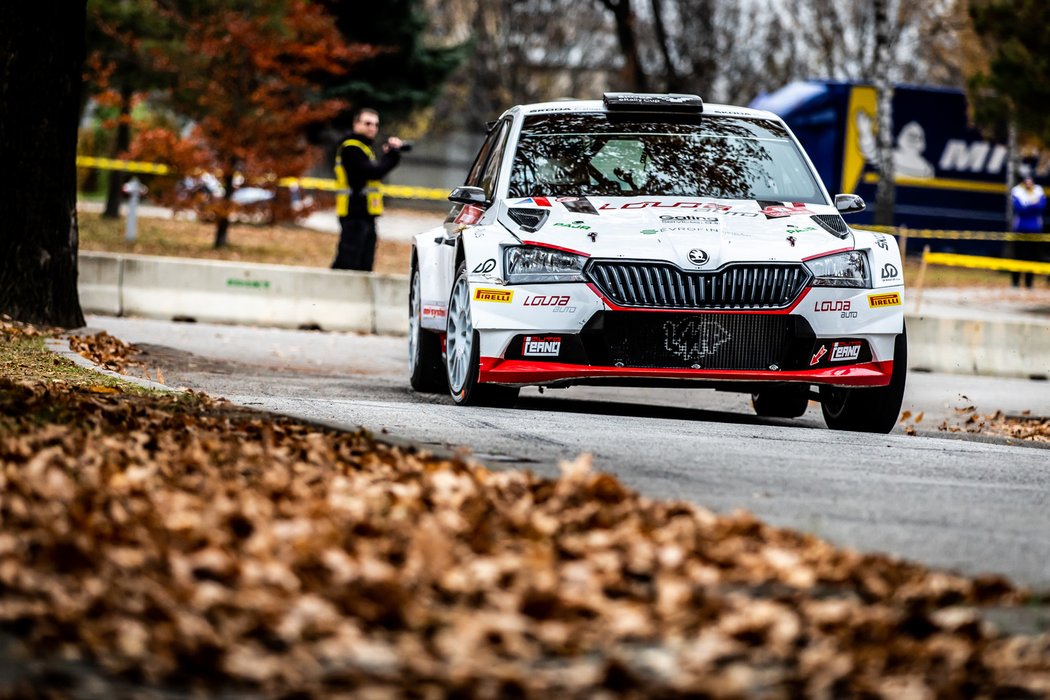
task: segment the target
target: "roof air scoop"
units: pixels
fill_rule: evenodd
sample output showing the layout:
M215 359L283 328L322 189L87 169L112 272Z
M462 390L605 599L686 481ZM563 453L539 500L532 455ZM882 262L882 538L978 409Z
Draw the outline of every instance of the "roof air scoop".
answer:
M703 101L699 96L687 94L661 94L614 92L606 92L603 97L603 101L607 110L646 111L664 111L698 113L703 113Z

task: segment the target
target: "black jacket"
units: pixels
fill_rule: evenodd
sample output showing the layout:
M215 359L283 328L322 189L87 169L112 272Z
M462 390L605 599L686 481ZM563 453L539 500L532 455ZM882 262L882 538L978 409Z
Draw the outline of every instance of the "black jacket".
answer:
M401 155L399 149L391 149L385 153L373 146L373 140L355 133L348 136L340 146L337 152L337 163L340 159L345 170L348 184L351 191L349 203L349 217L368 217L364 187L369 180L379 180L399 164ZM378 159L370 160L365 152L358 147L345 145L346 140L358 140L371 148Z

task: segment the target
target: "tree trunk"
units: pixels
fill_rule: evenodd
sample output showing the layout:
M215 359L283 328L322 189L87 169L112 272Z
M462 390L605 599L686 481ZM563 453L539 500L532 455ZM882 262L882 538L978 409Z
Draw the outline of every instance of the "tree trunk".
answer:
M0 160L3 164L0 177L0 312L24 322L72 328L84 325L77 289L76 151L82 70L85 54L86 0L45 0L41 2L0 2Z
M879 179L876 192L875 223L879 225L892 226L894 222L895 194L895 163L893 147L893 86L891 78L890 37L890 19L887 6L887 0L875 0L875 87L877 92L878 132L877 163L879 171Z
M632 90L640 92L649 92L649 83L641 64L637 36L635 29L635 16L629 0L600 0L603 5L613 13L617 38L624 60L624 72L626 81Z
M235 168L232 164L227 167L223 180L224 194L217 213L217 225L214 246L215 249L224 248L228 243L228 232L233 204L232 201L232 196L234 189L234 174Z
M651 7L653 15L654 25L657 40L664 63L665 83L665 89L669 92L679 92L683 90L683 83L675 67L673 58L671 54L668 35L663 17L663 0L651 0Z
M121 85L120 94L121 102L115 142L111 155L114 159L118 158L130 147L130 124L131 104L133 92L127 83ZM126 180L126 175L123 171L113 170L110 175L105 208L102 214L103 218L118 218L123 195L122 188Z
M1005 218L1006 218L1005 231L1013 231L1014 210L1012 192L1012 188L1017 184L1020 165L1020 152L1018 146L1017 122L1012 107L1009 111L1007 130L1008 159L1006 177Z

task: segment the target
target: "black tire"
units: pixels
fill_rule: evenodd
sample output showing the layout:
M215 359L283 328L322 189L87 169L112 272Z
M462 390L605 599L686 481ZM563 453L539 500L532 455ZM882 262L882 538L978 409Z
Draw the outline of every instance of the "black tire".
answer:
M414 391L425 393L445 393L448 389L439 335L421 328L420 272L413 264L409 301L409 357L410 385Z
M790 386L774 387L751 394L752 402L756 415L763 417L795 418L804 414L807 409L809 401L809 385L791 385Z
M482 383L478 381L479 373L480 339L477 331L473 329L470 313L469 288L465 263L461 261L457 270L448 305L445 363L445 374L451 396L457 405L474 406L508 407L516 403L519 388Z
M890 433L897 422L903 400L907 370L907 336L906 328L896 338L894 348L893 367L890 384L884 387L866 388L849 388L822 386L820 390L822 412L828 428L835 430L846 430L875 433Z

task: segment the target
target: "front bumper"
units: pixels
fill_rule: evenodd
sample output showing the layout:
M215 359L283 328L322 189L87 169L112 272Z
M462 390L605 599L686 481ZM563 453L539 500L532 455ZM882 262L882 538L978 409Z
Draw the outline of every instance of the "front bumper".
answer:
M743 390L750 384L797 383L863 387L885 386L890 382L893 366L893 341L904 323L900 305L889 309L872 307L865 297L885 290L805 288L788 308L767 310L717 310L629 309L615 305L590 284L514 287L514 298L507 304L475 304L475 325L481 337L479 381L511 385L630 384L711 386Z
M653 380L665 380L651 383L716 384L780 383L785 382L861 387L875 387L889 385L893 369L893 361L871 362L841 367L786 371L762 370L723 370L608 367L523 360L510 360L493 357L481 357L479 381L518 386L557 384L646 384Z

